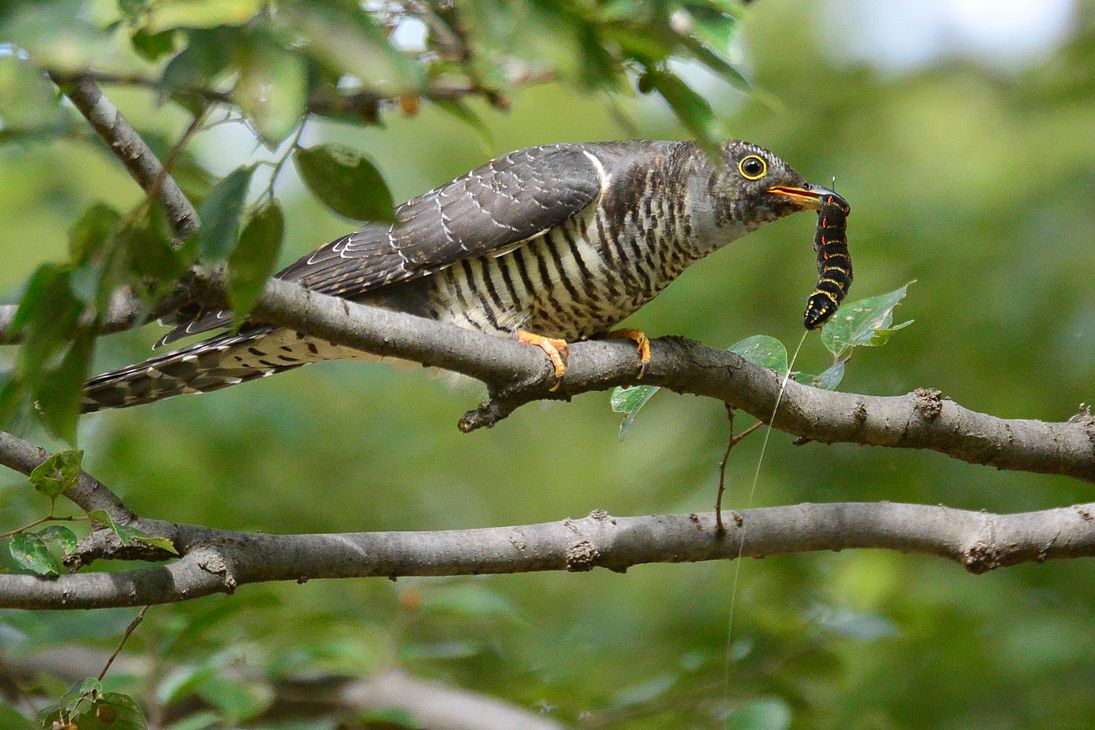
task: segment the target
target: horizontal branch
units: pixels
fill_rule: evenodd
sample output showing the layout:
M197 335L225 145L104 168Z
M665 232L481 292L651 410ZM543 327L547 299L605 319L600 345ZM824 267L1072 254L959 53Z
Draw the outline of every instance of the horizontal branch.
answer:
M0 575L0 606L29 609L62 609L134 606L175 602L217 593L228 593L250 583L328 578L468 575L547 571L581 572L601 567L620 572L645 563L688 562L769 556L810 551L878 548L946 557L976 574L1018 563L1095 556L1095 503L1021 514L1000 515L935 506L889 503L832 503L763 508L723 513L728 530L723 538L716 535L715 513L616 517L598 510L586 518L519 526L460 530L281 535L236 533L180 524L168 533L185 557L166 565L113 573L81 572L48 579L25 575ZM141 528L153 527L141 519Z
M625 341L582 341L571 346L567 373L557 391L549 362L538 349L442 323L311 292L289 282L270 281L252 316L257 320L290 327L340 344L380 355L401 358L462 373L487 383L492 400L460 420L463 430L492 426L519 406L538 399L567 399L580 393L642 383L663 386L677 392L712 397L768 422L779 399L773 427L810 441L935 450L964 461L1012 470L1065 475L1095 483L1095 417L1085 408L1066 422L1000 418L965 408L935 391L923 389L901 396L875 396L828 391L789 381L780 399L781 376L752 364L733 353L715 350L678 336L657 339L651 342L652 361L640 381L635 348ZM223 282L217 274L198 276L195 295L213 303L223 302Z

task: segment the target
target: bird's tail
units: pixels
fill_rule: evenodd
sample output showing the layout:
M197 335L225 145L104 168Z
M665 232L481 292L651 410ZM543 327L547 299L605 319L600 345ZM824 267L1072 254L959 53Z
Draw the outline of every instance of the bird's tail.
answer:
M121 408L148 403L182 394L204 393L299 367L317 361L355 356L353 352L285 329L261 327L234 333L224 334L91 379L86 383L83 393L82 412L88 413L111 408Z

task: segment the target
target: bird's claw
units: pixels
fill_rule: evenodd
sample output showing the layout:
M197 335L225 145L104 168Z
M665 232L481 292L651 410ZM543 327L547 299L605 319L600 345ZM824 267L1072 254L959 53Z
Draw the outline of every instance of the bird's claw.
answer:
M637 378L641 379L644 375L648 366L651 361L651 351L649 338L644 331L635 329L626 329L626 328L609 332L603 336L607 339L627 339L631 340L636 344L636 348L640 358L640 368Z
M560 388L562 379L567 369L566 361L569 354L569 347L565 340L541 336L525 330L518 329L515 333L516 339L520 342L538 347L543 350L552 363L556 380L555 384L548 391L555 392Z

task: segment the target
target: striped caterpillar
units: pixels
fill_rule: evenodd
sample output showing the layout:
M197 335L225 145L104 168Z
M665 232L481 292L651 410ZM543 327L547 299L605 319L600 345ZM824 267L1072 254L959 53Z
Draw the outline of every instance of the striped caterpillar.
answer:
M822 197L814 243L818 266L819 280L809 297L804 315L804 325L809 331L820 327L836 312L851 285L853 278L852 265L846 236L847 216L850 212L850 205L840 195L828 194Z

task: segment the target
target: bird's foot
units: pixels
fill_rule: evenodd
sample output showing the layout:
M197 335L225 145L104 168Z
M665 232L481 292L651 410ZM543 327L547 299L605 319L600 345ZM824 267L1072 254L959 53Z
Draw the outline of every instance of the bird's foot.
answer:
M641 330L631 329L624 329L611 331L602 336L605 339L630 339L636 344L636 348L640 357L640 366L638 378L642 378L651 360L651 356L650 341L646 333Z
M539 347L545 352L553 365L556 382L548 391L553 392L559 389L561 381L567 370L566 362L569 352L568 344L565 340L546 337L525 330L519 329L515 331L516 338L519 342Z

